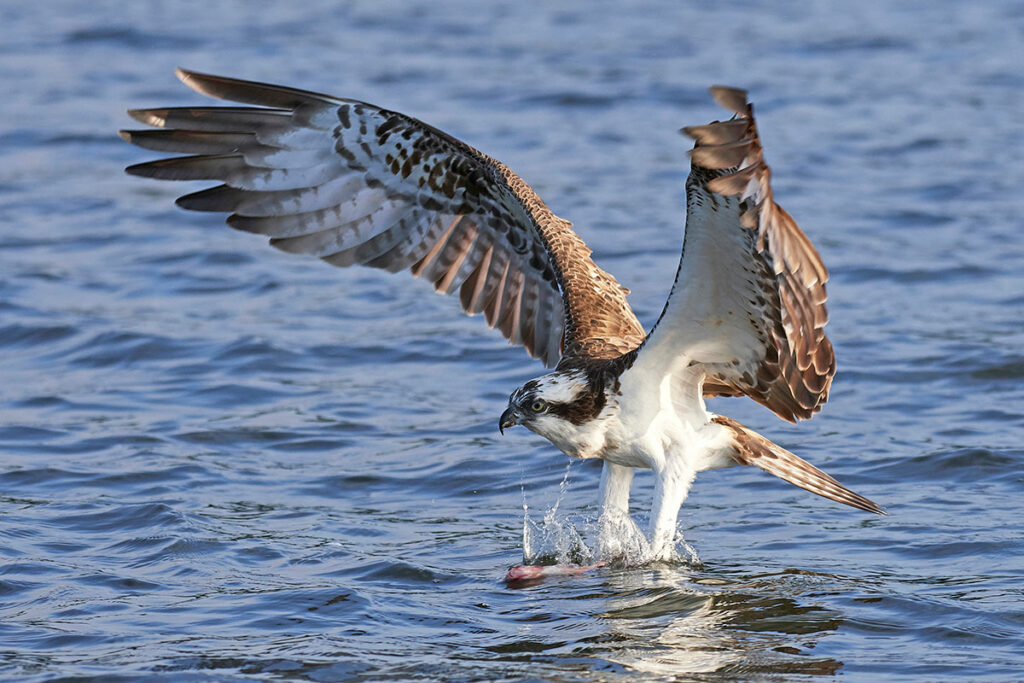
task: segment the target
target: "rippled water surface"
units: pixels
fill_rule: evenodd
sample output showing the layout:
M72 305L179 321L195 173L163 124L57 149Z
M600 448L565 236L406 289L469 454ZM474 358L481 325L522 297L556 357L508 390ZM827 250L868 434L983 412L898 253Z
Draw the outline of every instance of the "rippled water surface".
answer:
M0 676L10 679L359 680L793 680L840 675L857 680L1014 680L1024 671L1024 417L1024 164L1024 4L752 2L737 3L608 3L306 2L299 9L253 3L9 2L0 7L0 551ZM829 328L840 366L830 405L812 422L789 426L747 400L720 400L712 409L731 415L816 463L890 511L883 519L848 510L748 468L704 473L682 511L681 527L703 564L602 570L514 590L501 581L507 567L523 560L524 505L537 528L557 503L550 527L593 541L599 466L567 460L544 441L517 429L500 439L495 425L510 390L541 368L421 282L368 270L342 270L276 252L211 215L177 211L171 200L189 187L126 177L121 168L152 157L115 137L127 107L199 103L171 74L176 65L349 95L408 112L459 136L517 169L591 244L600 263L633 290L631 303L648 326L660 310L679 256L687 143L675 130L720 116L704 92L711 82L748 87L757 107L778 198L815 240L832 272ZM635 514L643 522L652 482L641 474L634 488Z

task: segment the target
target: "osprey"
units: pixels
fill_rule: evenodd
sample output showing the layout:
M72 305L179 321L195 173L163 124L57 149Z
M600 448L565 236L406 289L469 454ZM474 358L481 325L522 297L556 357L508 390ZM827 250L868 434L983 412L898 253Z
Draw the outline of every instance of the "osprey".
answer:
M287 252L310 254L336 266L364 265L393 272L409 270L446 294L457 294L466 314L483 314L487 324L555 370L514 390L498 424L501 430L519 424L544 437L571 458L603 458L600 551L607 558L619 551L615 540L634 527L627 506L634 468L653 469L656 480L650 523L650 559L674 558L677 514L698 471L751 464L811 492L868 512L883 511L817 468L732 419L708 412L704 397L747 395L790 422L811 417L826 402L835 370L833 349L824 332L827 271L817 251L789 214L775 203L752 109L744 90L711 87L711 97L733 115L731 119L683 129L693 140L683 253L668 302L647 334L626 301L628 290L595 264L584 241L505 165L443 132L409 116L358 101L279 86L177 70L180 80L202 94L254 106L131 109L130 116L159 130L121 131L123 139L150 150L185 154L128 167L129 174L168 180L218 180L220 185L178 198L183 209L231 213L226 222L233 228L270 237L270 244Z

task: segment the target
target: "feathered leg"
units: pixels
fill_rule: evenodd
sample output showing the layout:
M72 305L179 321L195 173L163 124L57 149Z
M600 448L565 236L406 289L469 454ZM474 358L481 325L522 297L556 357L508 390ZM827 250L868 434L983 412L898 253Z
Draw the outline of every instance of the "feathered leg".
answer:
M656 480L654 497L650 520L651 540L651 561L668 561L676 558L675 548L677 532L677 519L679 510L688 494L695 477L696 472L693 468L686 465L683 459L669 456L661 469L655 469Z
M601 496L602 500L600 517L597 556L603 560L611 560L629 557L634 554L630 551L641 549L643 536L629 514L629 495L634 473L633 468L604 461L601 480Z

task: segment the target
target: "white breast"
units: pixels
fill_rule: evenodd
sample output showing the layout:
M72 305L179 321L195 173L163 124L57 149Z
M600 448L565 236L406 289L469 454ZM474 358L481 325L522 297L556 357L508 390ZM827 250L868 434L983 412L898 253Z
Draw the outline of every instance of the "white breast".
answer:
M703 373L687 366L684 358L678 365L679 369L654 378L629 369L621 378L620 410L609 420L605 448L599 456L617 464L663 471L668 456L683 457L694 472L734 464L728 455L727 430L711 422L712 414L707 411L701 394Z

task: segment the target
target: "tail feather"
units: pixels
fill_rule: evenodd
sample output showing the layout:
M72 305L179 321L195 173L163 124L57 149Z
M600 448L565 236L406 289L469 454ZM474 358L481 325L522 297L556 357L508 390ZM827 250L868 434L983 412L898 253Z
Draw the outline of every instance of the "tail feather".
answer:
M870 500L850 490L828 474L730 418L716 416L713 421L733 431L735 449L734 458L742 464L756 466L805 490L855 508L879 514L885 514L884 510Z

